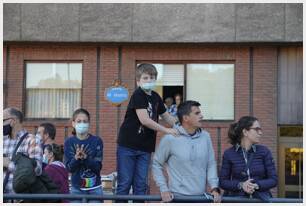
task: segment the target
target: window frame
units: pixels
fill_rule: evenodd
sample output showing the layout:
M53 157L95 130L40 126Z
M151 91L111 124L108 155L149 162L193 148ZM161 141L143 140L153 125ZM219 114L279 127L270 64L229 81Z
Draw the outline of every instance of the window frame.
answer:
M22 110L24 114L24 120L27 121L61 121L65 122L70 119L71 119L71 117L67 118L43 118L39 117L39 118L28 117L26 116L26 112L27 90L26 86L27 78L27 63L51 63L49 64L56 63L80 63L82 67L82 73L81 88L81 92L80 97L81 95L80 104L81 108L83 105L83 98L84 72L84 64L83 60L24 60L24 66L23 64L24 69L23 78L24 80L23 85Z
M233 114L233 119L206 119L202 121L205 122L209 122L230 123L234 121L235 121L236 117L236 61L234 60L189 60L191 61L183 60L151 60L153 61L145 60L136 60L135 63L135 69L138 63L139 64L143 63L160 64L182 64L184 67L184 79L183 94L183 98L185 101L187 94L186 96L187 90L186 86L187 82L187 65L190 64L233 64L234 66L234 79L233 77L234 84L233 88L234 88L233 94L234 102L233 101L234 106L233 110L234 116ZM135 87L137 87L136 80L135 82Z

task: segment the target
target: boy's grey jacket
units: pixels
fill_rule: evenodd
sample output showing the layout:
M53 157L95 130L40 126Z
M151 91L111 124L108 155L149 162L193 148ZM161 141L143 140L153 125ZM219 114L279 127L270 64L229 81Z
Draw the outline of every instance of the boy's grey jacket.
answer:
M219 181L217 174L216 164L213 147L209 133L200 129L192 136L189 135L182 126L179 127L180 135L178 138L171 135L166 135L162 138L157 150L154 155L153 163L152 167L154 179L161 192L169 191L184 195L201 195L205 192L206 186L206 180L211 188L218 187ZM167 166L167 171L169 178L169 188L165 177L163 174L163 166L166 162Z

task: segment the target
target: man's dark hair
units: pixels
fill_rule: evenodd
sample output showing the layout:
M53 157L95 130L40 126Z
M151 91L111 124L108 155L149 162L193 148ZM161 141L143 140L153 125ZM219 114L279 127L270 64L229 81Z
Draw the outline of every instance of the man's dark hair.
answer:
M198 107L202 105L200 103L196 101L188 100L189 101L185 101L178 106L177 115L180 122L181 124L183 120L183 116L185 115L189 115L191 113L192 109L193 106L197 106Z
M22 123L24 119L24 116L22 112L15 108L9 108L9 110L8 111L11 116L14 116L20 121L18 122Z
M50 123L41 123L43 124L39 124L41 125L39 126L44 128L44 134L48 134L51 139L54 140L56 135L56 129L54 125Z

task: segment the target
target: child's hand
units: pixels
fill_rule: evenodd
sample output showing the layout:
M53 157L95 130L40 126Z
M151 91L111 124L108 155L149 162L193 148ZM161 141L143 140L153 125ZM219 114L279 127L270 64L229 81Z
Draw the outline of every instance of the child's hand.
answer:
M170 134L177 137L178 135L179 137L179 133L178 130L171 128L166 128L166 132L164 133L169 134Z
M79 145L76 146L76 151L75 156L74 156L76 160L82 159L81 147L80 149Z
M86 159L87 157L87 155L84 149L84 145L82 145L80 149L81 159Z

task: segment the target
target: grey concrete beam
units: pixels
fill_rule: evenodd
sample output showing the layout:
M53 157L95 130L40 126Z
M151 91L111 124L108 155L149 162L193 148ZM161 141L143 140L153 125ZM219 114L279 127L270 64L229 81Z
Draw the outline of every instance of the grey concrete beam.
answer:
M97 41L104 42L102 41L110 42L131 42L132 38L131 34L132 22L132 18L133 4L80 4L80 41Z
M109 3L91 4L11 4L5 3L4 8L4 41L39 41L62 42L158 42L181 43L185 42L194 43L213 43L230 42L234 43L245 42L303 42L303 24L302 26L303 4L196 4L113 4Z
M285 4L236 4L236 42L240 42L247 41L251 42L262 41L283 41L285 36L285 32L284 11Z
M20 14L20 10L21 4L16 4L8 3L10 4L5 3L7 4L3 4L3 40L8 41L17 41L21 40L21 29L20 25L21 21Z
M286 23L285 21L286 27L286 35L285 33L286 39L284 40L289 41L299 41L303 39L303 6L302 8L301 4L286 4L285 14L286 16Z
M22 26L21 24L22 32L22 40L27 41L57 41L61 42L70 41L79 41L79 4L22 4L21 10Z
M218 42L234 41L235 35L235 25L234 4L135 4L133 23L133 41L138 42Z

